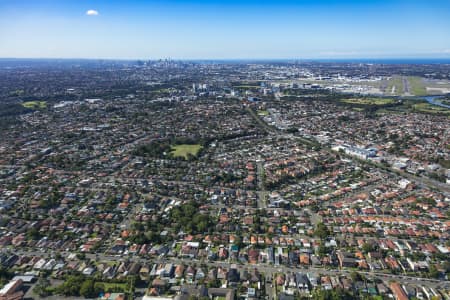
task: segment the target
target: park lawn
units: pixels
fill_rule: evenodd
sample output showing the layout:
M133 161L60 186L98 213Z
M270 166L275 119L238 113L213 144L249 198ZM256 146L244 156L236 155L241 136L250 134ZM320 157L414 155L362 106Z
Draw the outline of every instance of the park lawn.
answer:
M409 76L408 78L410 86L411 92L413 94L416 96L422 96L427 95L427 93L425 85L422 78L421 77L413 76Z
M391 98L352 98L348 99L344 99L340 101L348 104L363 105L379 105L379 106L396 103L395 102L395 100Z
M172 146L172 149L171 154L175 157L182 157L186 159L187 159L189 154L195 157L198 153L203 147L199 144L179 144L181 145L176 145Z
M28 101L23 103L22 102L22 106L26 108L33 109L44 109L48 106L47 105L46 101Z

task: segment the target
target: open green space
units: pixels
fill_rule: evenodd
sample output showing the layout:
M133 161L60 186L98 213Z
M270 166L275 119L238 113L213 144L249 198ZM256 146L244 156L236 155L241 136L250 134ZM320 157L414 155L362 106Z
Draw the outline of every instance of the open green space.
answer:
M188 158L188 155L197 156L198 152L203 148L200 144L181 144L179 145L175 145L171 146L172 152L171 150L171 154L175 157L182 157L186 159Z
M425 103L421 102L423 103L418 103L413 105L413 110L419 112L434 114L442 114L450 116L450 109L443 107L435 105L433 105L429 103Z
M120 291L125 292L128 288L127 284L125 283L116 283L100 282L99 284L103 285L104 287L104 291L107 292Z
M439 101L440 103L446 105L450 106L450 100L443 100Z
M422 96L427 95L427 93L424 81L423 80L421 77L411 76L407 78L409 79L408 80L410 85L410 93L415 95L418 96Z
M23 103L22 102L22 106L26 108L33 109L44 109L48 106L47 105L46 101L28 101Z
M257 114L261 116L265 116L269 115L269 112L266 110L259 110L258 109Z
M386 94L399 95L401 95L403 92L403 82L400 76L394 76L389 80L386 92Z
M431 104L423 100L411 99L403 99L401 105L394 106L390 107L384 107L377 109L376 113L380 115L383 114L397 114L410 113L412 112L417 113L434 114L445 115L450 118L450 109L436 105Z
M343 99L340 101L347 104L362 105L367 105L374 106L372 105L380 106L384 105L393 104L397 101L396 100L391 98L382 98L371 97L367 98L355 98Z

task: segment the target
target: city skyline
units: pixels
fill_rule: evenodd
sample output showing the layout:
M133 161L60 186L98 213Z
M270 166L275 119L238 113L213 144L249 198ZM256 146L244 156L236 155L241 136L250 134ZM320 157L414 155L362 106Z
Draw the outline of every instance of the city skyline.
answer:
M435 1L428 3L421 1L369 1L362 3L355 1L210 1L203 0L153 1L75 1L29 0L11 1L7 0L0 3L0 58L94 58L117 59L151 59L169 57L176 59L303 59L396 58L450 58L449 19L450 4L446 1Z

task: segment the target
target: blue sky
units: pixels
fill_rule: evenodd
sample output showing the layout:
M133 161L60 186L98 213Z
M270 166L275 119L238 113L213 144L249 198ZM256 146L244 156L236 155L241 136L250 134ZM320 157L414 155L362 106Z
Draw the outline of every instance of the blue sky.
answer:
M67 58L172 58L176 59L289 58L382 58L417 57L450 58L450 0L360 0L335 1L331 0L231 0L227 1L211 0L43 0L0 0L0 57ZM87 15L87 10L96 10L98 15Z

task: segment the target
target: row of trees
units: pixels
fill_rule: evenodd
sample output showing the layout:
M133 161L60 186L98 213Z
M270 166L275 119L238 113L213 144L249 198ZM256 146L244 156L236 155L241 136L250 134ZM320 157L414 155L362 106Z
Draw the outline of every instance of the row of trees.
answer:
M86 298L93 298L98 296L104 289L104 285L100 283L96 283L93 279L85 279L84 276L78 275L69 275L66 279L62 284L56 287L52 287L50 282L47 278L41 277L34 288L33 292L41 297L45 297L56 294L56 295L71 296L82 296Z
M133 234L127 239L132 242L139 244L168 242L174 240L172 235L161 236L160 232L169 228L174 230L176 232L183 230L185 233L192 234L211 232L215 225L215 221L213 217L208 214L199 213L199 204L192 201L176 207L171 210L167 219L158 218L157 220L150 220L146 222L136 222L132 223L132 228Z
M38 281L33 290L33 292L41 297L46 297L52 295L57 295L77 297L81 296L87 298L94 298L98 297L100 293L105 292L106 290L105 284L92 278L87 278L82 275L68 275L65 280L62 284L52 288L50 281L45 277L40 277ZM124 292L122 286L118 284L117 286L113 286L107 289L110 292ZM128 287L132 286L134 284L127 283ZM132 279L130 282L134 282Z

